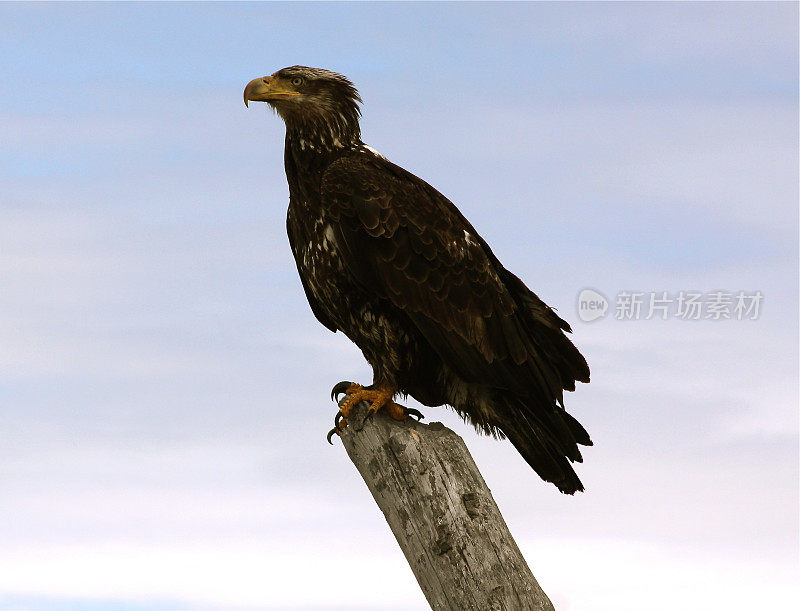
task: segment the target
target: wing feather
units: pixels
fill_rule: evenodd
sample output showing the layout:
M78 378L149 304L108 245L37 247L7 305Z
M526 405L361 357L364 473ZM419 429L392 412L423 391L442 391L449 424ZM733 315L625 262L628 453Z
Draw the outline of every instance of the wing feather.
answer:
M439 356L466 381L488 384L524 394L538 393L560 402L563 388L574 388L575 380L589 379L584 359L562 332L570 327L501 265L480 236L451 202L422 180L386 160L366 154L340 158L327 169L322 178L323 209L332 222L346 267L363 287L404 310Z

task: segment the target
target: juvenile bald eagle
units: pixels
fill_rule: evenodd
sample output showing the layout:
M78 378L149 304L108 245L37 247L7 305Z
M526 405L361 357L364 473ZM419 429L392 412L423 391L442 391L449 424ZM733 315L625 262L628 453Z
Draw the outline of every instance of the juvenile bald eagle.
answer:
M366 387L344 381L334 387L334 394L347 394L335 422L343 428L352 406L366 400L374 412L384 406L395 419L404 419L411 411L393 402L395 395L410 395L426 406L448 405L481 432L508 438L538 475L569 495L584 488L570 463L583 460L577 444L592 445L586 430L563 408L563 390L574 390L576 381L589 382L588 364L565 334L571 327L499 262L490 248L452 202L420 178L395 165L362 142L359 123L361 97L345 76L326 70L294 65L250 82L244 90L244 101L265 101L285 120L286 131L284 159L290 197L287 220L289 241L305 293L316 318L331 331L341 331L358 346L373 369L373 383Z

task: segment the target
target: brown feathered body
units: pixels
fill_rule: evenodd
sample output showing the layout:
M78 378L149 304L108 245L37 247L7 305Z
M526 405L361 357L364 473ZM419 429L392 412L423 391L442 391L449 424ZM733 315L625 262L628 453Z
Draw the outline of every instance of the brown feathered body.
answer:
M294 66L271 76L293 86L300 94L284 100L267 100L286 121L285 164L290 196L287 224L289 239L306 296L317 319L331 331L341 331L359 347L374 371L374 384L392 387L428 406L448 405L482 432L508 438L538 474L567 494L584 489L570 463L582 460L578 445L592 445L587 432L563 407L563 390L574 390L576 381L589 382L589 370L585 359L565 335L570 326L500 263L484 240L448 199L420 178L393 164L360 141L358 93L346 78L330 71Z

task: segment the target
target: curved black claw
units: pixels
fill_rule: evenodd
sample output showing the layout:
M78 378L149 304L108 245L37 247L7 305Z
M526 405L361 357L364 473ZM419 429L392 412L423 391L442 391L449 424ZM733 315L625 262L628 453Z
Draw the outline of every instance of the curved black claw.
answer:
M331 399L338 403L338 395L345 394L346 390L353 384L348 381L341 381L334 386L331 391Z
M340 412L337 412L334 420L334 424L335 424L334 428L329 431L327 435L327 440L332 446L332 437L334 434L338 434L342 427L341 428L339 424L344 415Z
M337 427L335 427L329 431L326 438L329 444L333 445L332 438L334 434L338 434L339 430L337 425Z
M405 408L405 412L406 416L412 416L416 417L418 422L426 417L418 410L413 408Z

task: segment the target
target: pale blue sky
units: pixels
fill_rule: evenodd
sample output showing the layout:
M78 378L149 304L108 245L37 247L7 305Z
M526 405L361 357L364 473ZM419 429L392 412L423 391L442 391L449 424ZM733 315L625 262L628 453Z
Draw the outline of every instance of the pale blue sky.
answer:
M287 190L282 165L283 124L261 105L242 106L241 92L248 80L294 63L330 68L348 75L363 93L365 141L441 190L459 206L506 264L573 324L575 341L588 357L594 380L566 400L596 441L579 470L588 492L566 498L538 480L510 445L479 437L445 409L425 411L464 436L535 575L560 610L793 608L797 593L798 443L797 405L798 159L798 4L744 3L446 3L3 4L0 14L0 490L0 609L423 609L426 604L393 538L341 447L323 441L335 413L327 392L338 379L368 380L370 372L356 348L317 324L305 303L284 233ZM587 286L613 297L620 291L763 291L763 315L756 321L579 321L575 297ZM342 566L365 577L358 593L336 588Z

